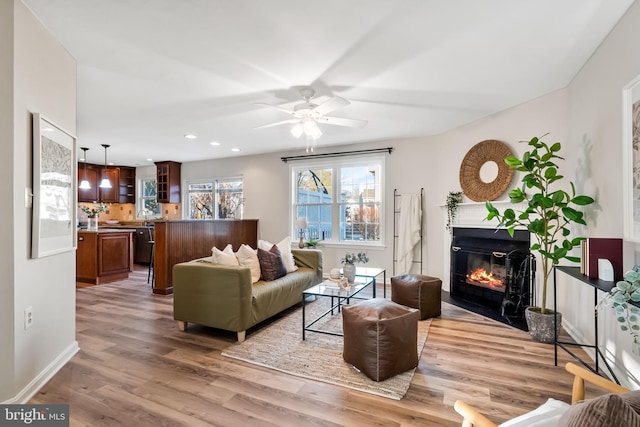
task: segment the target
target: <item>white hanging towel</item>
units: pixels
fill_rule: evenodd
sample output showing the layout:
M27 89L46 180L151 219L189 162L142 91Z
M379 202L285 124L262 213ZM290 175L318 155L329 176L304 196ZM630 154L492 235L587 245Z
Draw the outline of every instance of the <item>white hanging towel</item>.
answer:
M422 218L421 203L420 195L416 194L402 194L401 200L398 229L397 268L400 274L410 273L414 256L414 248L419 243Z

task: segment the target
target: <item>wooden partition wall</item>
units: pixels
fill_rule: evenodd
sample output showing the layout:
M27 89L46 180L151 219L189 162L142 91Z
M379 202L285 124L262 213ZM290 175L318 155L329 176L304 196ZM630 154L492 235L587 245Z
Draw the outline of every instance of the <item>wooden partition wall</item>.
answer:
M237 251L241 244L248 244L253 248L257 248L257 230L258 220L180 220L176 221L157 221L154 226L155 230L154 266L155 282L153 292L157 294L173 294L172 275L173 266L178 263L204 257L211 256L211 250L214 245L222 250L228 243L232 244L234 251Z

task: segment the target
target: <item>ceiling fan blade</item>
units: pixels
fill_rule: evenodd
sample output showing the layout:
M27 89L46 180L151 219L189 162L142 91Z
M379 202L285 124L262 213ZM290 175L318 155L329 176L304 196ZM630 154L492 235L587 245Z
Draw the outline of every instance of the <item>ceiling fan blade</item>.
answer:
M367 120L353 119L334 117L323 116L316 119L320 123L357 128L361 128L365 126L368 122Z
M264 125L259 126L254 128L255 129L262 129L280 125L287 124L295 123L299 122L299 119L290 119L288 120L282 121Z
M281 106L264 103L254 103L254 105L259 106L261 106L273 108L284 112L289 114L293 114L294 112L293 110L282 107Z
M321 116L325 114L329 113L350 104L348 100L338 96L334 96L334 97L319 105L312 110L312 114L317 114Z

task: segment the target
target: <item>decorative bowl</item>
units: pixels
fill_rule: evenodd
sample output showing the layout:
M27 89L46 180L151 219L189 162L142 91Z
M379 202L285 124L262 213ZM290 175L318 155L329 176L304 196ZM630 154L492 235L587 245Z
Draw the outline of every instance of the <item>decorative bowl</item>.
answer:
M119 222L119 220L115 220L111 219L112 220L107 220L106 223L109 224L118 224Z

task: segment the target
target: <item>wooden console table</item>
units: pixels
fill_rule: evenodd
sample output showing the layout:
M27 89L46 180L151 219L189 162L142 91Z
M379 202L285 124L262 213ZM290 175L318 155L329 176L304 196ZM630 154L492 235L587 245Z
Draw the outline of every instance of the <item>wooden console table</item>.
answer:
M556 302L557 298L556 282L557 284L556 272L559 271L564 273L584 284L593 287L594 293L593 309L594 311L594 338L595 340L593 345L581 343L559 341L557 334L557 317L554 315L554 332L555 336L554 343L554 348L555 366L558 366L558 346L564 350L583 365L594 373L599 374L599 359L602 358L602 361L617 384L621 384L610 367L598 345L598 311L596 308L598 301L598 291L608 292L615 286L615 282L605 281L597 279L592 279L581 273L579 267L555 266L553 274L554 284L553 288L554 298L554 312L557 312ZM595 349L595 364L594 368L571 351L568 346L586 347Z

